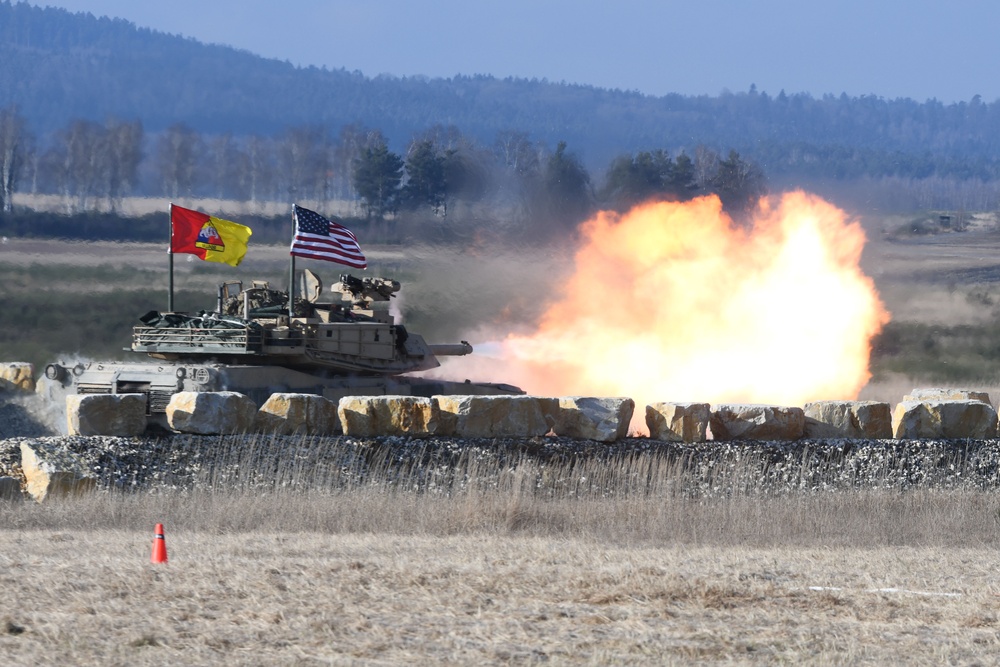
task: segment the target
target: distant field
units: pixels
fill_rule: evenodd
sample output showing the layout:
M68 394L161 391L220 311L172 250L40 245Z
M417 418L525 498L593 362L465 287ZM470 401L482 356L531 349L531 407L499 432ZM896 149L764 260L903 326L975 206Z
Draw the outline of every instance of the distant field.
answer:
M209 211L214 215L231 215L250 214L270 216L291 213L288 203L268 202L252 202L233 200L202 198L195 199L180 198L173 202L177 205ZM169 201L162 197L125 197L117 206L117 210L123 214L139 216L159 212L166 214ZM13 204L39 211L64 212L67 207L67 199L60 195L46 195L23 193L14 193ZM357 202L345 200L330 200L323 202L301 201L301 205L314 208L330 215L355 216L360 214L360 207ZM88 200L88 205L99 211L108 211L108 206L105 200Z

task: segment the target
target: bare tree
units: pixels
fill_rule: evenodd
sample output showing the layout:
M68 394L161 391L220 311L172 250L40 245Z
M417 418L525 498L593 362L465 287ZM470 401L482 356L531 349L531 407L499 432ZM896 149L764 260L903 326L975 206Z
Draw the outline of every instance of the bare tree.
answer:
M0 209L4 212L11 212L13 204L12 198L25 161L26 147L29 141L24 120L19 113L16 107L12 105L0 111Z
M270 141L257 135L252 135L247 139L240 163L239 174L239 180L242 188L249 200L254 203L262 201L273 188L273 149Z
M694 159L694 169L693 180L696 187L703 190L709 187L719 167L719 156L717 152L703 145L699 145L695 148Z
M139 164L142 158L142 149L143 129L140 121L124 122L112 119L106 123L104 137L108 147L102 152L108 163L103 170L106 176L105 193L110 209L114 211L123 197L131 193L136 184Z
M541 150L531 142L529 137L525 132L507 130L499 132L494 143L494 151L501 163L508 172L521 176L537 174L540 169L540 160Z
M91 121L78 119L70 122L66 128L57 133L57 144L51 149L52 155L49 161L54 165L56 181L69 210L86 209L89 198L105 195L100 184L107 181L107 172L109 161L107 157L107 143L105 139L106 130L100 125Z
M509 130L498 132L493 147L493 152L500 167L500 173L497 179L496 193L498 204L509 206L513 209L511 216L525 222L533 218L533 203L537 200L542 187L541 178L543 150L541 146L532 142L527 133Z
M236 165L236 155L235 144L231 133L228 132L212 138L207 147L209 159L212 165L210 181L214 189L215 196L220 199L226 198L231 182L230 175Z
M320 126L306 125L289 128L278 143L278 155L280 170L283 180L283 187L292 201L301 198L322 199L326 189L325 184L328 158L326 148L328 144L324 131Z
M157 164L164 192L170 197L176 198L182 194L189 195L193 188L197 166L202 152L202 140L194 130L182 123L178 123L167 128L161 136L157 145Z

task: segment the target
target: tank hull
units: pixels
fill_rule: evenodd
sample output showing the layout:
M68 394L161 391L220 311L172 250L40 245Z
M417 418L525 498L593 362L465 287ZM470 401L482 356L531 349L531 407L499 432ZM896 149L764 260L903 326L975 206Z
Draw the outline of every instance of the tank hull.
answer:
M233 391L249 396L260 407L273 393L301 393L318 395L336 401L345 396L366 395L408 395L429 397L436 395L512 395L525 393L517 387L505 384L450 381L419 377L316 374L281 366L237 365L219 363L145 362L100 362L80 363L73 366L52 363L44 370L47 381L46 393L56 400L68 394L144 394L147 399L147 415L151 422L165 425L166 408L173 394L184 391L208 392Z

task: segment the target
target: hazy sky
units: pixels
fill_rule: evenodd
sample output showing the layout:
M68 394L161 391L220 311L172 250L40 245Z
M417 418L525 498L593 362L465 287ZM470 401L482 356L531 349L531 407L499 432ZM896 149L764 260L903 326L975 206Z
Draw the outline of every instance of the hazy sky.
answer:
M761 92L866 95L957 102L981 95L985 102L1000 99L1000 2L993 0L711 0L145 0L31 0L34 4L123 18L142 26L211 43L225 44L295 64L357 70L367 75L450 77L460 73L547 79L661 95L673 92L689 95L745 91L754 83Z

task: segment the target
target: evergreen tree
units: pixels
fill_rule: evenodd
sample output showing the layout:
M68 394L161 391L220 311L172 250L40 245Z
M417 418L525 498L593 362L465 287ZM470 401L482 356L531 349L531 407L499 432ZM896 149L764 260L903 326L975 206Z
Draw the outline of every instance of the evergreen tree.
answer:
M412 210L416 210L423 206L428 206L436 213L445 210L447 189L445 170L447 157L439 152L431 140L421 140L412 144L405 163L407 181L401 192L402 205Z
M668 194L673 195L673 185L675 177L675 165L667 153L661 149L650 152L640 152L633 156L628 155L617 158L609 168L603 198L615 205L627 207L643 201L662 198Z
M567 152L567 145L565 141L560 141L555 152L546 161L543 180L546 202L545 210L548 221L555 224L555 228L548 231L561 231L582 221L590 214L593 208L593 199L590 189L590 176L577 157Z
M676 196L678 200L685 200L691 197L692 193L696 189L695 180L695 168L693 160L683 151L674 162L671 177L665 185L666 191Z
M766 180L762 171L754 164L743 160L735 150L731 150L727 159L719 162L717 172L711 180L711 186L722 202L725 209L735 216L740 216L756 207L758 199L767 193Z
M400 184L402 180L404 164L402 158L390 151L384 141L372 146L365 148L354 164L353 179L354 188L364 204L366 215L369 219L374 215L381 219L397 210Z

